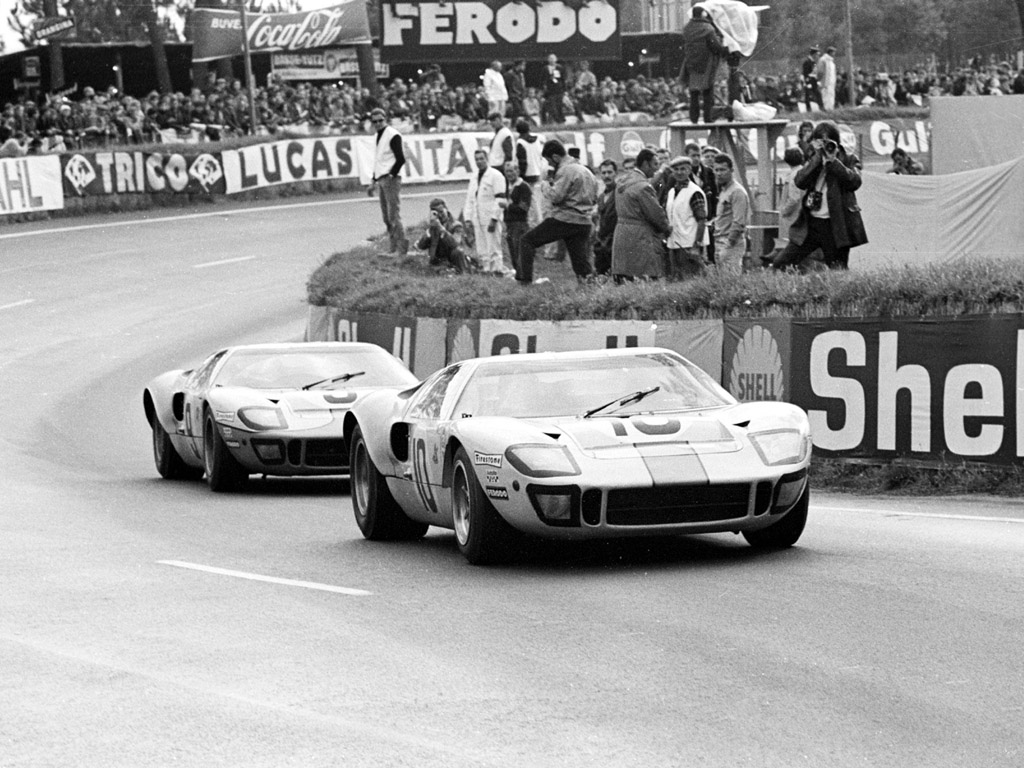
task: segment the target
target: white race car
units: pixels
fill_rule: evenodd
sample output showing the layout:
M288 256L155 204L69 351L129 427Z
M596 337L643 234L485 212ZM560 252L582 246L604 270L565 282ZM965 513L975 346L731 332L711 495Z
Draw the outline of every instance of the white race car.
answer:
M459 549L471 563L487 563L506 558L511 540L523 534L552 538L591 538L719 532L739 532L755 547L769 549L791 547L802 533L808 512L811 441L807 416L799 407L781 402L739 403L706 373L673 351L658 347L484 357L451 364L409 390L369 393L345 417L345 434L350 443L353 506L360 531L369 539L419 538L430 525L454 529Z
M252 475L324 475L346 473L349 468L348 445L342 434L342 416L365 394L381 388L405 389L419 381L404 364L379 346L364 343L322 342L247 345L227 348L214 353L195 369L170 371L149 382L143 394L143 408L152 432L153 455L158 473L166 479L197 479L205 475L212 491L237 490Z

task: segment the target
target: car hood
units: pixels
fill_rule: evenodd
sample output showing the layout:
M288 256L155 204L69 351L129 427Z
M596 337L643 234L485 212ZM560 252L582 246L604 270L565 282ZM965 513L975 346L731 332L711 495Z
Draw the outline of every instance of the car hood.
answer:
M270 406L277 405L292 412L348 410L363 396L377 388L362 388L299 390L274 390L239 387L217 387L215 391L217 403L229 403L237 407L265 405Z
M742 449L740 430L725 423L719 414L696 414L649 415L620 418L599 418L589 419L573 418L533 420L534 425L546 435L574 444L582 453L597 458L613 458L619 449L643 446L658 446L661 452L688 454L699 448L701 452L732 452Z

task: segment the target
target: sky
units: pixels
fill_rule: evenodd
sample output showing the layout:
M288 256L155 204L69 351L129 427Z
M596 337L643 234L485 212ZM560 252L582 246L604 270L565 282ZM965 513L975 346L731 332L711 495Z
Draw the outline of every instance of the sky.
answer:
M19 38L9 24L9 18L15 5L15 0L0 0L0 39L2 39L5 45L5 53L10 53L23 47Z

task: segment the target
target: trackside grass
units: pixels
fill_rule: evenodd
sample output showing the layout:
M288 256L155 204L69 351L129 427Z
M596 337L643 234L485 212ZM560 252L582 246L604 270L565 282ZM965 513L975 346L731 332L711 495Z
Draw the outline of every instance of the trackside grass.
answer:
M922 267L899 267L867 273L856 272L856 250L852 255L854 270L846 273L823 271L805 275L757 270L735 279L712 275L682 283L654 281L620 285L602 281L578 285L568 264L537 259L535 277L548 277L550 283L523 287L508 279L479 275L456 275L428 266L425 254L414 252L402 260L378 255L385 245L377 242L329 257L308 279L308 303L347 311L445 318L539 320L616 319L664 320L733 317L911 317L1024 312L1024 262L974 260ZM1016 496L1024 494L1024 467L961 463L931 465L817 459L811 468L816 488L863 493L944 494L975 493ZM423 228L408 232L413 243Z

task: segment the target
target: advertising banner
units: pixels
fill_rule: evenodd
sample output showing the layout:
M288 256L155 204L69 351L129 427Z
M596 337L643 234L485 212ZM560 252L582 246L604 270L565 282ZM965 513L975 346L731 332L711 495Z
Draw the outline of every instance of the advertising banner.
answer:
M317 138L295 139L248 146L233 150L226 150L221 153L226 191L230 194L279 184L356 177L356 171L353 160L353 141L362 141L358 138L330 136Z
M703 320L689 320L657 321L655 332L655 346L671 349L679 353L698 366L717 381L721 381L723 366L723 322L719 319L705 319Z
M553 0L526 3L521 0L437 0L413 3L396 0L381 0L381 59L388 63L408 63L503 60L544 60L551 53L567 59L620 59L619 0L594 0L584 3L569 3Z
M445 366L444 354L447 320L439 318L420 318L412 316L399 316L368 314L337 313L334 317L334 328L332 340L343 341L358 341L376 344L403 361L412 372L422 378Z
M192 154L131 151L101 151L61 155L64 194L68 197L133 193L145 194L162 193L188 194L197 193L221 194L225 192L224 175L219 153L197 153Z
M827 456L870 457L960 461L1019 462L1024 453L1024 323L1018 314L950 318L837 320L792 320L791 395L787 399L808 410L816 454Z
M484 319L480 320L449 320L447 335L447 360L449 364L474 357L535 352L585 350L585 349L654 346L656 338L656 326L648 321L586 320L574 321L521 321Z
M336 80L347 77L355 77L359 75L358 63L354 47L287 53L274 53L271 57L272 72L279 78L286 81ZM379 64L379 55L374 52L376 74L380 77L389 77L389 66Z
M64 205L64 197L61 181L61 164L57 155L27 157L14 159L10 158L0 159L0 215L62 209Z
M245 32L251 52L298 51L371 42L365 4L356 0L339 0L338 4L326 8L291 14L250 14ZM197 7L191 13L193 49L193 62L201 62L243 54L241 14L236 10L219 10Z
M761 401L789 401L788 381L791 357L791 320L786 318L753 319L737 318L727 318L724 322L721 383L732 395L742 402Z
M472 155L477 148L487 148L493 135L490 131L440 134L419 134L403 136L403 141L406 163L402 170L403 179L408 183L424 183L436 181L468 181L475 168ZM374 136L353 137L352 144L357 160L360 181L365 184L369 183L372 173L375 143Z

